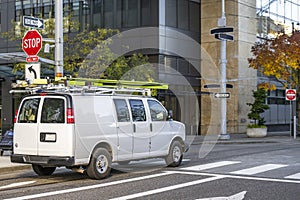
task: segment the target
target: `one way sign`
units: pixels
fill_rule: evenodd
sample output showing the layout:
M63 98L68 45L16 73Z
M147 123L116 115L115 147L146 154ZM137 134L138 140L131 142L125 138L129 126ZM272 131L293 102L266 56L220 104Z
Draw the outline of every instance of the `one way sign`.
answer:
M23 26L37 29L44 29L44 20L42 19L29 16L23 16Z
M30 83L31 82L35 79L40 79L40 63L36 63L34 64L26 64L25 67L25 75L26 81L27 79Z
M226 92L224 93L214 93L214 97L217 98L230 98L230 93Z

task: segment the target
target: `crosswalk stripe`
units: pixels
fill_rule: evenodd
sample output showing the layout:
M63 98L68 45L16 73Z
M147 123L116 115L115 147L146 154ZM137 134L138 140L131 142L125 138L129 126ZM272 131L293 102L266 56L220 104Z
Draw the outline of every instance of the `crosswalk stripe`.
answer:
M289 175L291 176L287 176L284 178L291 179L300 179L300 173L296 173L298 174Z
M255 167L245 169L231 172L229 173L235 174L248 175L252 175L268 171L284 167L288 166L289 165L275 164L264 164L266 165L262 165Z
M206 170L208 169L220 167L229 165L241 163L242 162L236 161L222 161L218 162L205 164L194 166L182 168L180 169L184 170L188 170L197 171Z

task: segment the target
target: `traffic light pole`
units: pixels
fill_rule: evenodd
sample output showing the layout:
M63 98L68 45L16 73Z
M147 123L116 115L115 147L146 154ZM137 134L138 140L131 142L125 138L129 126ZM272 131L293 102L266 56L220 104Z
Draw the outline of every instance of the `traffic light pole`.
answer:
M226 39L221 39L220 50L220 87L221 93L226 93L226 81L227 83L226 76L226 65L227 61L226 56L226 43L227 43ZM230 136L227 132L227 99L225 98L221 98L221 105L220 120L220 124L221 134L219 135L219 139L225 140L229 140ZM225 5L225 0L222 0L222 15L220 19L219 17L218 26L221 27L226 27Z
M63 77L63 1L61 0L55 0L55 77Z

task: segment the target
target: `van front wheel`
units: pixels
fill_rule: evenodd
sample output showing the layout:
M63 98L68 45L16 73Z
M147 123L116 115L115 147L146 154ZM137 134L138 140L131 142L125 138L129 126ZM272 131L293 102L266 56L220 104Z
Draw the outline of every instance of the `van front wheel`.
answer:
M91 178L96 179L103 179L109 176L111 169L111 165L112 159L110 154L107 149L103 148L97 148L92 155L91 159L86 171L88 176Z
M57 167L44 167L40 165L32 164L33 171L40 176L47 176L52 175L56 168Z
M183 152L181 143L178 141L174 141L171 145L170 147L168 156L165 159L167 166L172 167L176 167L180 165L182 161L183 156Z

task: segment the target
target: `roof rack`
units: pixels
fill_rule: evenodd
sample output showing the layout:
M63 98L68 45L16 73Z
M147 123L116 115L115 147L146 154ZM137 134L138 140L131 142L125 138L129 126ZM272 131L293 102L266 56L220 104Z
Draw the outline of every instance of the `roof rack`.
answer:
M110 94L114 95L123 94L134 95L151 96L151 90L147 88L127 88L125 87L113 88L94 86L65 86L62 84L57 85L50 84L46 85L45 85L33 87L28 87L21 89L15 89L10 91L10 93L22 93L33 94L45 92L64 93L75 93L88 94L86 93L98 95L103 94Z
M12 89L9 93L20 93L31 94L45 92L75 93L82 93L105 94L110 94L114 95L121 94L140 95L147 96L155 95L158 89L168 89L168 85L163 83L155 82L134 81L120 80L98 79L79 78L65 77L58 77L54 80L46 79L35 79L31 82L23 80L17 80L17 82L12 84Z

